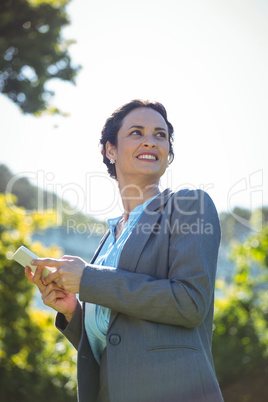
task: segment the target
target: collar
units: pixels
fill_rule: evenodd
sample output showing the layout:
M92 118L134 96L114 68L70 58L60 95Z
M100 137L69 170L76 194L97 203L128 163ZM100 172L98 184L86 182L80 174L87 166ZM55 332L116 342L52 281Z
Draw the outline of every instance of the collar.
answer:
M144 203L137 206L130 212L129 217L126 223L127 227L128 226L134 221L147 209L148 205L150 205L158 198L162 196L160 195L164 193L160 193L155 196L144 202ZM107 220L107 222L109 229L111 233L114 233L115 229L115 228L118 223L122 218L122 214L121 216L115 218L111 218ZM157 204L158 206L158 201Z

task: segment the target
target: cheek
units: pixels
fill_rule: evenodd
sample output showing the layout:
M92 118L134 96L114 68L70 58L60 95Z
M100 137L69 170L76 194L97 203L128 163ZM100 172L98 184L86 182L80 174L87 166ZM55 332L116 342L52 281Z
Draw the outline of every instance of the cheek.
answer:
M123 141L121 141L118 145L116 151L118 160L129 160L132 156L134 153L136 149L135 144L133 144L128 141L127 143Z
M117 158L117 163L118 167L127 167L130 163L130 156L126 149L119 149L118 147L117 153L116 160Z
M168 158L170 150L170 145L168 144L170 143L166 144L167 145L163 147L163 154L162 152L163 156L165 156L167 158Z

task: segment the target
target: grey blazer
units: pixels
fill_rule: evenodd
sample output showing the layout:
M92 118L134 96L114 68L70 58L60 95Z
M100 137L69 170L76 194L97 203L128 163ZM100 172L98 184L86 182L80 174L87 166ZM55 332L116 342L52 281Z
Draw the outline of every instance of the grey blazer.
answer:
M215 280L218 251L220 240L220 225L216 209L208 194L200 190L184 190L174 193L167 189L157 197L148 205L123 248L117 269L93 265L105 239L102 240L90 264L85 268L81 281L79 297L82 302L89 302L108 307L112 310L107 336L107 362L110 402L214 402L223 401L215 373L211 351ZM56 326L78 350L78 390L80 402L96 402L99 389L99 367L92 354L83 324L84 306L78 303L76 311L69 325L62 314L57 315Z

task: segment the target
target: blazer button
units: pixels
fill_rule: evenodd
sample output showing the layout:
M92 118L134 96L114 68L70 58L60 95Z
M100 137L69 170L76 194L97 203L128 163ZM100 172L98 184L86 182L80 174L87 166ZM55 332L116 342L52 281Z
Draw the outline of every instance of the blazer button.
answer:
M110 344L114 346L118 345L121 341L121 339L119 335L113 334L111 336L110 334L109 340Z

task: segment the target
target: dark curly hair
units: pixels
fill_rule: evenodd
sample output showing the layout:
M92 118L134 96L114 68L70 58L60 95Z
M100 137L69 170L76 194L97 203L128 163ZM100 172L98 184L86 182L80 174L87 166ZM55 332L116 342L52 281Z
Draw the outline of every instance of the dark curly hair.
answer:
M167 113L165 107L161 103L157 102L146 101L138 99L136 99L127 103L115 110L113 114L107 119L104 126L102 130L100 142L101 146L101 152L103 156L103 161L106 165L110 176L116 179L116 172L115 165L110 163L110 161L106 155L106 144L108 140L112 145L117 145L117 134L122 125L123 120L129 112L137 108L143 107L152 109L158 112L164 119L168 127L169 141L169 164L173 161L174 157L173 144L173 134L174 132L172 124L168 121L167 117Z

